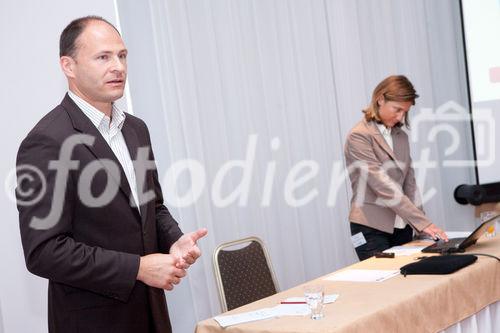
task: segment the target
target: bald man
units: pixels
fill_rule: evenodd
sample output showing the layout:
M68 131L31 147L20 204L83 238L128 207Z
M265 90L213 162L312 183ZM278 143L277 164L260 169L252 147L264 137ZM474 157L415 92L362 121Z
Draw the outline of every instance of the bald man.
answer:
M127 73L127 50L119 33L115 27L101 17L91 16L73 20L60 35L60 65L68 81L68 92L59 105L40 120L23 141L19 149L17 161L18 186L16 192L22 241L27 267L30 272L49 280L48 297L48 325L51 332L171 332L164 290L172 290L186 274L186 270L201 254L196 242L208 232L205 228L184 235L163 203L162 194L155 165L148 128L142 120L120 110L113 102L123 96Z

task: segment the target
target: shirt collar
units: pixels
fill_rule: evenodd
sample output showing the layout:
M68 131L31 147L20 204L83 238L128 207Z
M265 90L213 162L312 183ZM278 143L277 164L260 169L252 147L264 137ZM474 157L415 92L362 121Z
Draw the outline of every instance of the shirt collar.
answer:
M71 91L67 91L69 96L82 111L91 121L98 130L103 125L103 121L107 126L109 126L109 119L106 115ZM117 107L116 103L112 103L112 113L111 126L116 126L120 131L123 126L126 116L124 112Z
M390 136L391 134L392 128L388 128L382 123L378 123L376 124L381 134L385 136Z

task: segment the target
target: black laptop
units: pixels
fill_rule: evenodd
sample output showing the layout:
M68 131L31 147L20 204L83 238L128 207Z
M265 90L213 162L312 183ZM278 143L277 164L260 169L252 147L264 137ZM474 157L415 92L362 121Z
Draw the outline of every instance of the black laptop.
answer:
M422 252L427 253L447 253L464 252L466 248L476 243L479 238L486 232L488 228L494 224L496 219L500 216L500 214L487 220L480 225L467 237L461 238L452 238L447 242L440 240L433 244L423 249Z

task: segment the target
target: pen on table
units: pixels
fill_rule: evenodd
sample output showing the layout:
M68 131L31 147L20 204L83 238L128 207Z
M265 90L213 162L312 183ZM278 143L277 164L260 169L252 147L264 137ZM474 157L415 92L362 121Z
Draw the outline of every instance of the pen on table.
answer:
M306 302L304 301L281 301L280 304L306 304Z

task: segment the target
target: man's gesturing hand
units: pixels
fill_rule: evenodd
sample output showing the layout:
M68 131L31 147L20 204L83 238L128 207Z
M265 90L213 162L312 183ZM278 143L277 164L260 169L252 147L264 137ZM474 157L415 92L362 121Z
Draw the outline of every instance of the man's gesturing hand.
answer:
M180 282L180 279L186 275L186 271L180 267L182 266L182 259L170 254L150 254L140 258L140 264L137 279L150 286L167 290L172 290L174 286Z
M186 269L197 260L197 258L201 256L201 252L199 248L196 244L198 240L206 235L208 231L204 228L190 233L185 234L181 237L171 246L170 250L170 254L182 259L178 268L182 268Z

